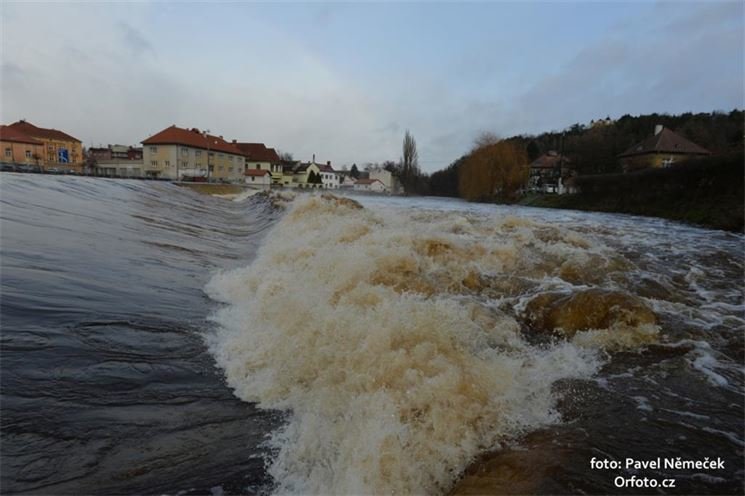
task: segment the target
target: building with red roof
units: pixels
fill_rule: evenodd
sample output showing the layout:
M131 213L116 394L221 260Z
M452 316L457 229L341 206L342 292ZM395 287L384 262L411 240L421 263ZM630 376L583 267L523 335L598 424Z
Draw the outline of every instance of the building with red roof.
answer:
M82 172L84 162L82 142L78 139L60 130L39 127L24 120L20 120L5 127L42 143L42 149L38 154L38 159L34 159L34 163L49 168L63 168L73 170L77 172Z
M23 133L15 128L4 125L0 125L0 148L2 151L2 156L1 161L5 163L36 165L42 165L42 159L44 151L44 143Z
M246 170L252 169L257 170L266 170L271 172L272 180L275 184L280 184L282 180L282 167L279 155L274 148L268 148L262 143L255 143L237 142L233 140L234 145L241 150L245 158L245 164Z
M206 178L211 181L226 182L242 182L245 169L245 155L235 144L227 141L221 136L216 136L195 128L182 128L172 125L142 141L144 169L147 176L180 180L187 178Z

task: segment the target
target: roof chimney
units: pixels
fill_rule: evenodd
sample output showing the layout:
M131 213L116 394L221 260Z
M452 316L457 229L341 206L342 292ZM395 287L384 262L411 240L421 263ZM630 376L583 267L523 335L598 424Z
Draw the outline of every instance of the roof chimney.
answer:
M657 135L663 130L663 125L659 124L658 123L655 127L655 130L654 134Z
M327 166L331 166L331 162L329 161L327 161Z
M233 139L232 142L233 144L237 144L237 140L235 139Z

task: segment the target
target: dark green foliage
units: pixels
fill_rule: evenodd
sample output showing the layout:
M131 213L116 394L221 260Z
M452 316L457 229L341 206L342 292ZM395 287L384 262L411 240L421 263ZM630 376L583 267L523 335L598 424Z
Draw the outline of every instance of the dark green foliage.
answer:
M353 164L350 170L350 176L351 176L356 179L359 179L360 174L356 164Z
M320 184L322 183L322 179L320 174L313 171L311 171L308 176L308 183L311 184Z
M522 203L527 205L635 214L668 218L725 230L742 231L744 226L745 182L745 155L741 151L719 156L687 161L669 168L659 169L648 169L628 174L613 174L581 176L576 179L581 192L573 195L549 195L526 198Z

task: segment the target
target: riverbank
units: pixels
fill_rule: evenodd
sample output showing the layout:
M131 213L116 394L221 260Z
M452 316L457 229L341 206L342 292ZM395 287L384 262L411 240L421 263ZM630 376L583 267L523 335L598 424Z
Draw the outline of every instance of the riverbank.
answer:
M738 232L742 232L745 225L745 214L743 208L745 200L743 154L692 161L666 169L651 169L630 174L617 174L579 177L577 182L581 193L566 195L529 195L518 203L525 206L630 214L663 218L716 229Z
M173 183L179 186L184 187L203 194L214 195L237 195L251 189L244 185L235 184L201 183L193 182L195 183L183 182L175 182Z

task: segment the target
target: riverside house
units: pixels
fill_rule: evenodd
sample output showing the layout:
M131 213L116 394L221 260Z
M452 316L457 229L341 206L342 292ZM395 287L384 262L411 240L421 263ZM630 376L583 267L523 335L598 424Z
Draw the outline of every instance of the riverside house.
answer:
M355 182L353 187L354 191L368 192L383 193L389 192L385 185L378 179L360 179Z
M33 164L42 166L46 169L57 168L74 171L78 173L83 172L84 162L82 144L80 140L64 132L55 129L43 128L34 125L24 120L20 120L6 127L42 143L42 150L37 163L35 158Z
M624 172L628 172L645 168L655 168L668 167L674 164L693 158L709 156L711 152L679 135L671 130L660 125L656 125L654 135L634 145L618 156L621 162Z
M322 187L325 189L339 189L341 181L340 182L341 177L333 168L330 161L327 161L326 164L321 164L323 165L316 164L319 170L321 177Z
M254 187L264 189L270 189L272 182L272 175L270 171L261 169L246 169L244 173L245 180L245 184Z
M44 143L21 132L8 126L0 125L0 149L2 149L2 157L1 162L6 163L40 166L44 148Z
M245 157L242 151L234 145L224 140L223 136L214 136L196 128L186 129L173 125L143 140L143 158L145 174L149 177L177 180L201 178L205 180L223 182L243 182L245 169Z
M303 189L308 188L319 188L323 185L320 180L320 170L317 164L313 162L302 163L300 162L287 162L283 167L283 171L282 186L295 187ZM319 178L316 182L315 178Z
M280 184L282 180L282 167L279 156L274 148L268 148L262 143L249 143L237 142L233 139L233 144L242 151L245 157L245 172L252 170L265 170L270 172L272 183L276 184ZM259 176L249 176L253 178Z
M569 159L565 156L560 154L555 151L549 151L532 162L529 166L528 190L541 193L552 193L561 194L574 192L572 187L566 187L573 182L574 170Z

